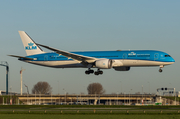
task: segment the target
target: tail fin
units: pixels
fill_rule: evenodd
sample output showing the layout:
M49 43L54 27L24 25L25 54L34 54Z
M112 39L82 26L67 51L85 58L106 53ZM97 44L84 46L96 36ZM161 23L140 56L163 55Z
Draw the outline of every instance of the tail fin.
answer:
M29 34L27 34L23 31L19 31L20 36L22 41L27 55L31 55L44 53L38 45L36 45L36 43L30 38L31 37L27 35Z

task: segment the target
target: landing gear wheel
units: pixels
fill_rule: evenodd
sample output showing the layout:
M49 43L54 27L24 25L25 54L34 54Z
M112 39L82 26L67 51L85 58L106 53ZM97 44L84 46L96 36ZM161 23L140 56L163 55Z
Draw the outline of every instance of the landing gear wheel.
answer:
M99 75L100 73L102 76L103 72L104 71L99 71Z
M94 72L95 75L99 75L99 72Z
M85 74L89 74L88 75L91 73L94 73L94 70L89 70L91 69L87 70L86 69Z
M162 69L159 69L159 72L162 72Z
M84 74L88 74L89 76L90 72L88 70L84 72L86 73Z
M94 70L89 70L90 73L94 73Z

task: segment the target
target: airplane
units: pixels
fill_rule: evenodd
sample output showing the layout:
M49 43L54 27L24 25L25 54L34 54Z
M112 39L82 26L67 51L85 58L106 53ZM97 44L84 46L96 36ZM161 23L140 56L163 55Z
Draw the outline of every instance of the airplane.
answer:
M65 51L53 48L45 45L39 44L33 41L33 40L27 33L23 31L19 31L20 36L24 46L27 56L23 56L11 55L8 56L16 57L21 61L37 65L56 68L87 68L87 69L84 74L90 75L88 74L102 75L103 73L102 69L110 69L112 68L117 71L129 71L131 67L141 67L158 66L159 68L159 72L162 72L162 68L167 65L173 64L175 61L170 55L166 53L161 51L151 50L127 50L105 51L91 51L71 52ZM48 53L43 51L40 47L43 47L52 51L54 51ZM97 68L97 71L92 70L92 68Z

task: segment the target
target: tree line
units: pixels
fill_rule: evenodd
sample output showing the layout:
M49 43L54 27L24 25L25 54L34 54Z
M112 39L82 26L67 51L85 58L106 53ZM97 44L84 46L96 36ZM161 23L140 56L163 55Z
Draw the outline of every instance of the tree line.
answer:
M52 88L48 82L43 82L41 81L39 82L33 86L32 90L32 94L51 94L52 92ZM88 94L104 94L105 92L104 88L103 87L100 83L92 83L88 85L87 90Z

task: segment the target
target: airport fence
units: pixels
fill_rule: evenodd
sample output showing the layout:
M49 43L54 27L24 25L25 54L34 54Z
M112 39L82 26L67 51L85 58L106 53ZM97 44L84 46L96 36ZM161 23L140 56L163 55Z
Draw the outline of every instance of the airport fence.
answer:
M180 110L113 110L105 109L107 110L103 109L95 109L87 110L89 109L77 110L78 109L74 110L70 109L68 110L0 110L0 114L129 114L127 115L132 114L176 114L180 115Z

